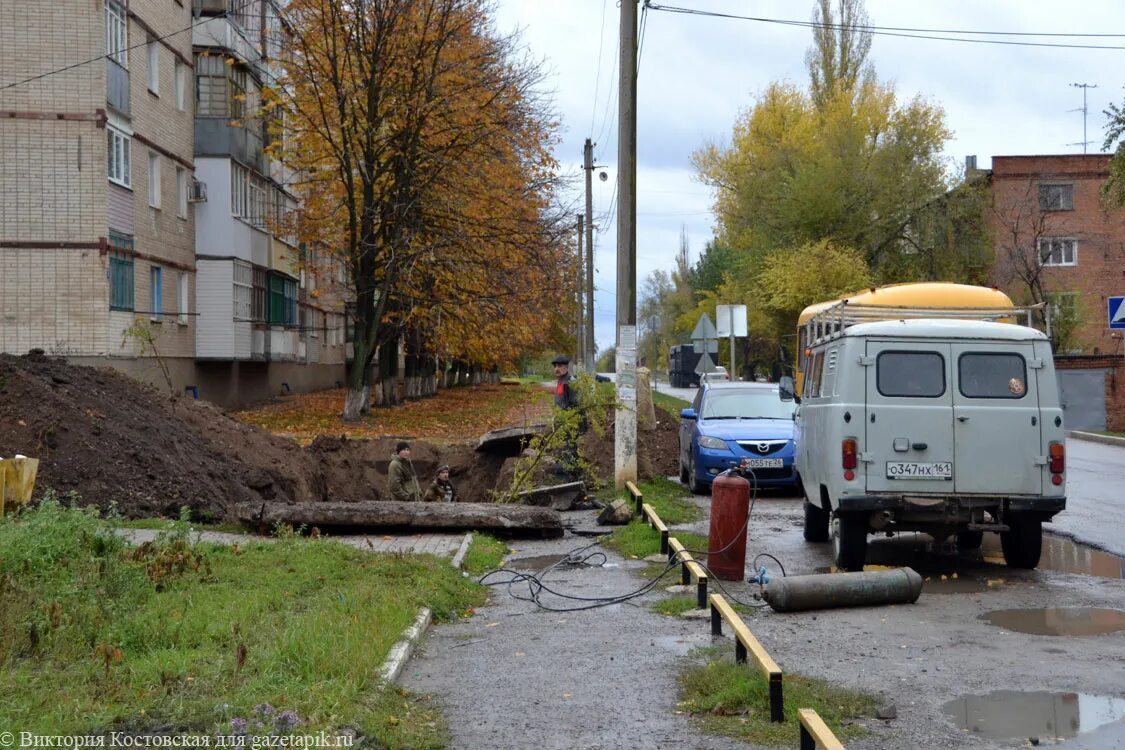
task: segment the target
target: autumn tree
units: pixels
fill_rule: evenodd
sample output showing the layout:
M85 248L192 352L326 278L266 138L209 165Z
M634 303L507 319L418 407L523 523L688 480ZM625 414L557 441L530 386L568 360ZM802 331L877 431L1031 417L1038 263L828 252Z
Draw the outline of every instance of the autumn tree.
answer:
M872 37L862 0L838 0L838 13L834 14L830 0L818 0L812 15L813 29L813 43L806 54L806 63L809 71L811 99L818 108L826 107L839 92L858 91L861 86L874 78L873 68L867 60L871 45Z
M438 355L440 335L458 335L458 354L483 358L503 356L506 350L472 338L496 336L495 320L506 320L523 329L551 329L544 317L565 313L565 291L551 272L558 267L560 249L551 202L555 165L550 155L554 125L544 101L536 93L541 71L517 55L515 40L496 35L485 3L475 0L291 0L286 10L293 41L285 78L275 89L290 137L285 142L287 162L298 171L304 204L299 230L302 240L336 251L348 266L353 295L352 326L353 359L349 364L344 419L356 419L370 404L372 363L381 346L385 370L399 337L407 333L407 354L424 359ZM527 302L538 294L538 308ZM518 266L531 269L521 278Z

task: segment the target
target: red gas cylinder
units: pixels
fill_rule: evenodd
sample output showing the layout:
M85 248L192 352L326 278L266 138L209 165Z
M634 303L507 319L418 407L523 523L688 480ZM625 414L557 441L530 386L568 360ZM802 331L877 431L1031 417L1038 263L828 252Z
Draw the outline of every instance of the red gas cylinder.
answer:
M743 580L745 573L745 554L750 485L746 479L736 474L724 474L715 478L712 485L709 543L707 566L716 577L726 580Z

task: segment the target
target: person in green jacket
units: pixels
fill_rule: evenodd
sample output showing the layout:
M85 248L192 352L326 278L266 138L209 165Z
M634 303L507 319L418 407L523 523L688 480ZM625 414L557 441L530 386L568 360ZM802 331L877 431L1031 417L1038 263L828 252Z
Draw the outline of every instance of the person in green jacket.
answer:
M417 502L422 500L422 495L415 470L409 459L411 451L409 443L402 441L397 443L394 455L388 467L388 486L392 501Z

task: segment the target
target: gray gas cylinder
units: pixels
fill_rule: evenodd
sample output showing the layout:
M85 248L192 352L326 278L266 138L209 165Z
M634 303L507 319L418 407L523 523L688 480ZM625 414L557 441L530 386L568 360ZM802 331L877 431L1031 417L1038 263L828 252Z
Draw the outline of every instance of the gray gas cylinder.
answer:
M775 611L784 612L855 606L874 606L915 602L920 596L922 585L922 577L911 568L899 568L895 570L792 576L771 580L765 587L763 597Z

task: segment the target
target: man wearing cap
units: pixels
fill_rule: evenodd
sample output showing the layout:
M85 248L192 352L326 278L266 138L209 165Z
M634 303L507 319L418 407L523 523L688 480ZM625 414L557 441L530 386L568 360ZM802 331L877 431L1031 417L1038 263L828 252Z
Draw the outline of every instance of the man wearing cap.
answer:
M436 476L429 486L423 498L424 502L454 502L460 500L450 480L450 467L444 464L438 467Z
M409 459L411 451L409 443L402 441L397 443L394 455L388 467L388 487L392 500L407 502L415 502L422 500L422 494L417 479L416 473Z
M554 405L561 409L572 409L578 407L578 401L570 385L572 378L569 372L570 359L564 355L558 355L552 362L556 379Z
M564 411L573 411L578 409L579 404L578 399L571 386L572 377L569 372L570 358L564 355L559 355L552 362L556 379L554 402L555 407ZM569 430L564 436L564 442L559 451L559 464L556 468L556 473L559 477L574 479L573 475L578 467L577 435L585 432L588 426L584 414L577 426L577 434Z

